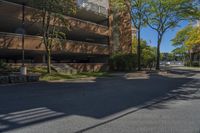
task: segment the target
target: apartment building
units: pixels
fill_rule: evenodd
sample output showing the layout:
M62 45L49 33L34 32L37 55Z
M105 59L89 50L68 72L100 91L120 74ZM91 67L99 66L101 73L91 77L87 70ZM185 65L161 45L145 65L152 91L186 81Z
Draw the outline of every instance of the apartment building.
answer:
M66 21L68 21L70 29L67 33L67 38L64 42L63 48L61 50L59 47L53 48L52 53L52 63L64 63L69 65L77 69L87 69L96 69L98 70L106 64L110 55L114 52L131 53L132 31L131 20L128 12L123 12L113 13L110 6L109 0L75 0L77 8L77 11L75 15L65 16ZM41 29L41 24L30 21L28 18L33 12L37 8L30 7L28 3L30 0L0 0L0 45L0 59L4 59L6 62L13 63L21 63L22 55L22 37L21 33L23 29L22 28L22 2L25 2L26 4L24 8L25 20L25 24L24 28L25 34L24 48L25 52L25 63L29 64L40 63L45 63L46 56L45 47L43 43L42 37L40 33Z

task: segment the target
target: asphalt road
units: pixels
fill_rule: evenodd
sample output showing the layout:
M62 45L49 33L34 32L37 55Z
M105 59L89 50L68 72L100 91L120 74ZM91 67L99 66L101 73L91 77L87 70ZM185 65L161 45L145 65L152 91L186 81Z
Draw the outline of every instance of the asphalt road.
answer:
M96 79L92 80L77 81L61 83L56 82L50 83L37 83L29 84L7 85L0 86L0 132L19 133L79 133L83 132L90 133L200 133L200 72L196 71L177 71L172 74L142 74L138 76L131 74L124 76L119 74L117 77Z

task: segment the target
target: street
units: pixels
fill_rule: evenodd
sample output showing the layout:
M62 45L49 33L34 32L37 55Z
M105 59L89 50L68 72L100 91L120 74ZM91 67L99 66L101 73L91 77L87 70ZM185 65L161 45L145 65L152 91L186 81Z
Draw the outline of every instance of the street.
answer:
M200 71L185 70L179 71L175 71L171 73L146 73L136 77L134 74L120 75L113 77L100 78L88 80L82 80L63 82L44 82L27 84L7 85L0 85L0 132L17 133L102 133L200 133Z

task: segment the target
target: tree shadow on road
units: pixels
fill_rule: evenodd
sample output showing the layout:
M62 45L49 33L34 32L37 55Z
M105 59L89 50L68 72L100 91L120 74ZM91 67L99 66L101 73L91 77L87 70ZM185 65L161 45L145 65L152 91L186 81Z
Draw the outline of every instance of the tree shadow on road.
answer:
M167 109L169 105L169 104L173 104L174 101L174 103L176 102L182 100L180 101L195 100L199 100L200 98L200 83L198 79L194 80L193 80L182 85L182 86L177 89L170 91L167 95L167 96L160 100L159 103L155 104L152 104L154 105L148 107L148 109Z
M120 118L124 116L139 110L145 107L150 107L156 103L163 102L168 100L172 98L177 98L185 94L192 93L191 89L183 91L182 87L185 85L191 85L190 82L194 82L193 79L188 78L184 77L174 77L166 76L155 74L149 74L147 79L138 78L128 79L124 77L101 78L91 81L70 82L62 83L44 83L28 84L8 86L0 86L0 132L7 131L44 122L74 115L89 117L103 120L120 112L124 111L125 113L115 117L107 120L93 127L89 127L85 129L78 131L81 132L93 128Z

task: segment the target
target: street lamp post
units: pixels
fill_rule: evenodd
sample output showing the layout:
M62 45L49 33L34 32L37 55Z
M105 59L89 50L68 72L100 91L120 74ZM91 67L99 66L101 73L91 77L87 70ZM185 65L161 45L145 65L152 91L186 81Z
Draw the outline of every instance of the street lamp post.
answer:
M25 52L24 48L25 38L25 3L23 3L22 6L22 40L21 38L22 44L22 65L20 71L21 75L26 75L27 74L27 70L25 66Z
M25 27L25 17L24 19L25 15L25 6L23 2L22 9L22 30L23 28L22 33L22 67L24 67L25 60L24 49L24 36L25 32L24 34L25 30L24 31Z

